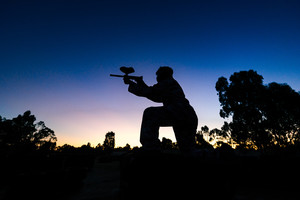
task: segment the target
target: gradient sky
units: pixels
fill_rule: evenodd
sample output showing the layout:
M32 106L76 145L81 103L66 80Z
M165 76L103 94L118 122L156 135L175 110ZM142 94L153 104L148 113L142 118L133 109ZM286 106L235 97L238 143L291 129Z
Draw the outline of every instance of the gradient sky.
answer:
M192 1L186 0L179 1L153 0L146 1L86 0L48 0L27 1L1 0L0 12L0 115L9 119L30 109L39 121L44 121L48 127L54 130L58 140L58 145L69 144L77 146L90 142L94 146L103 142L106 133L113 130L116 134L116 146L123 146L127 143L133 146L139 146L139 131L143 110L147 107L161 105L128 93L127 86L123 84L122 79L109 77L110 73L119 74L119 66L134 66L137 75L143 75L145 82L152 86L155 82L155 73L159 66L169 65L174 69L174 76L182 86L188 99L198 114L199 126L207 125L211 128L220 128L224 120L219 115L219 105L217 93L214 87L217 80L220 76L228 77L235 72L252 69L263 75L265 84L272 82L287 83L296 91L300 91L300 1L258 0L241 0L237 1L223 0ZM162 128L160 137L167 137L175 141L171 128Z

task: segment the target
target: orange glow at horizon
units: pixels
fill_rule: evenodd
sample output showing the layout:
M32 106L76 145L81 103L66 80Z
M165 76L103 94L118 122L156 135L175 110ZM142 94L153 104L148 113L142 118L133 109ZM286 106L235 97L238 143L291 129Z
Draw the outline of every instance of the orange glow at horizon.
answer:
M66 117L58 120L61 123L72 124L72 126L66 126L58 127L55 131L56 135L58 138L57 145L61 146L64 144L69 144L77 147L90 142L92 146L96 146L98 143L103 144L104 139L107 132L112 131L116 133L116 146L124 146L128 143L134 146L138 146L139 144L138 137L139 139L139 126L135 126L141 122L128 116L122 116L119 114L110 111L102 113L97 114L85 113L77 113L70 117ZM134 140L136 137L136 141Z

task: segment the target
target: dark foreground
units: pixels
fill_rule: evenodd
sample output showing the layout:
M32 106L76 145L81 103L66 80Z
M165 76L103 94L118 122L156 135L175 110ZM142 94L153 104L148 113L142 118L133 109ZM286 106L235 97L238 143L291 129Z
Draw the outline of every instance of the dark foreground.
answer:
M299 158L295 156L248 156L224 155L212 152L197 158L184 156L178 153L160 153L148 154L115 152L109 155L81 154L56 154L45 156L25 156L18 158L3 158L1 166L0 199L59 199L82 200L100 200L152 199L233 199L237 200L260 199L300 199L299 183L300 175L298 171L300 167Z
M297 170L300 166L298 159L286 157L275 157L271 156L261 157L238 157L226 156L212 155L200 158L194 158L169 154L162 154L155 156L138 157L134 160L127 159L127 162L123 164L121 171L121 195L122 199L155 199L158 197L161 199L256 199L300 199L300 194L298 183L300 176Z

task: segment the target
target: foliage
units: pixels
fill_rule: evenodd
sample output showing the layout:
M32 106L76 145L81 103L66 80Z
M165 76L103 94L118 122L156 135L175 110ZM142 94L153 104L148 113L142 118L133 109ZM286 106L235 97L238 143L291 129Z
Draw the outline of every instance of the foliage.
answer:
M165 150L177 149L177 144L172 142L172 140L167 138L163 137L161 143L161 147L164 151Z
M219 115L223 118L227 118L232 117L232 122L225 124L222 128L224 132L227 131L234 141L238 142L241 146L254 145L261 149L271 145L285 145L299 141L300 117L300 94L294 91L291 87L286 84L271 83L267 85L263 85L263 77L252 70L234 73L230 78L230 84L225 77L220 77L216 84L216 88L222 108Z
M207 149L212 148L211 144L209 144L204 138L205 133L207 135L209 135L209 129L206 125L200 128L202 129L196 133L196 145L200 148L205 148Z
M115 133L111 131L111 132L106 133L105 138L105 140L103 144L105 150L110 150L114 149L115 145Z
M30 111L26 111L23 115L19 115L15 118L8 120L4 118L1 118L0 123L0 145L2 149L18 150L25 151L30 151L38 149L45 150L52 150L55 148L57 139L55 136L54 131L47 127L44 122L41 121L36 123L35 124L36 118Z
M131 146L127 143L123 148L123 150L127 151L131 150Z
M66 153L71 153L76 151L76 148L74 146L67 144L62 145L64 146L58 146L57 151L58 152L66 152L64 153L68 152Z
M267 130L272 136L272 141L277 144L282 145L286 145L290 143L294 144L295 142L299 142L300 120L300 94L294 91L291 87L286 84L271 83L266 86L266 96L265 102L266 102L264 110L265 126Z

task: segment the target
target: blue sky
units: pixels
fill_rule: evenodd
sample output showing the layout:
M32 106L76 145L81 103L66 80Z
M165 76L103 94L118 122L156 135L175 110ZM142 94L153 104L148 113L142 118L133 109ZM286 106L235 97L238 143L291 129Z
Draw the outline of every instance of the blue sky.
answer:
M30 109L38 120L45 121L46 125L55 131L59 145L67 143L77 146L90 142L94 145L103 142L105 133L113 130L116 134L117 145L122 146L128 143L134 146L139 145L139 131L143 109L147 107L160 105L135 96L127 92L127 88L120 79L108 77L110 73L119 73L119 66L134 66L137 75L143 75L145 82L151 85L155 83L155 73L159 66L170 65L174 70L174 77L179 81L192 105L198 114L199 126L207 125L211 128L220 127L224 120L219 117L219 107L218 97L214 87L219 76L228 77L236 71L253 69L263 76L265 84L272 82L287 83L296 91L300 91L300 3L296 1L275 1L256 0L228 1L223 0L191 1L187 0L181 1L154 0L148 1L94 1L90 0L58 1L2 1L0 9L0 70L0 116L11 118ZM172 130L164 127L161 131L161 137L168 137L175 141Z

